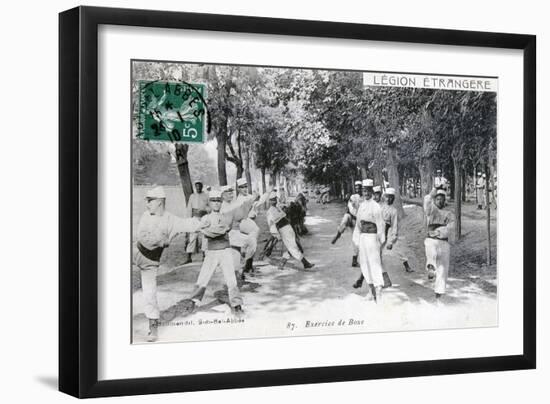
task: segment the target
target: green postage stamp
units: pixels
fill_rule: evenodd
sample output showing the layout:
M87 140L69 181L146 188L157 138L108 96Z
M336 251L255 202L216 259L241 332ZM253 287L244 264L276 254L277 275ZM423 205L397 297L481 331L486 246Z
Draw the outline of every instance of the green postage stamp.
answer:
M184 82L146 81L139 81L139 97L140 103L139 107L138 138L145 140L197 143L204 143L205 139L206 95L206 84L195 84Z

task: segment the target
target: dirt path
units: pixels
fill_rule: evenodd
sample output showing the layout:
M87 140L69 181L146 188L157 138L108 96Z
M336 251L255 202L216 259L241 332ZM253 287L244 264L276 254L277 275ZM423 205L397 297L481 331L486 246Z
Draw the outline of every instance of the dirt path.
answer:
M356 320L361 323L355 331L375 331L492 326L497 325L496 273L489 271L467 269L461 263L461 268L451 270L447 294L444 298L444 306L436 305L431 282L427 280L424 270L422 212L418 206L406 206L407 215L402 224L401 250L406 254L415 273L406 273L399 258L384 253L383 263L394 285L384 291L382 304L377 304L366 297L366 286L357 290L351 286L360 274L360 269L351 267L351 232L347 230L334 246L330 242L344 211L343 203L317 204L310 201L306 223L310 234L301 239L306 258L316 265L312 270L304 271L300 263L290 259L283 271L277 269L281 252L277 248L270 259L258 261L255 273L249 277L242 289L247 327L229 327L218 333L197 323L231 316L229 306L215 302L214 292L223 288L223 279L219 270L215 273L200 310L190 316L176 320L187 322L187 326L160 329L161 339L169 341L295 335L297 330L288 331L288 323L297 324L300 335L351 332L331 325L318 329L306 327L305 321ZM159 278L159 305L164 309L190 294L200 269L200 256L194 257L198 261L169 271L181 256L176 252L182 249L174 245ZM135 342L140 342L145 334L146 322L141 306L141 291L137 289L133 297ZM257 221L262 230L260 241L268 235L264 216L260 215ZM264 246L259 242L259 251Z

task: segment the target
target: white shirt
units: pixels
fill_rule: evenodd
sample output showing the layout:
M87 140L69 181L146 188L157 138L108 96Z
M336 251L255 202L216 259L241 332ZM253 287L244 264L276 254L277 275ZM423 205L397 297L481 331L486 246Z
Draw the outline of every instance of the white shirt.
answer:
M156 214L152 215L149 211L145 211L140 220L137 233L137 241L148 249L152 249L169 245L173 238L181 233L196 232L200 227L200 221L196 218L188 218L184 219L176 216L166 211L161 215Z
M276 226L276 223L284 217L286 216L285 212L280 208L277 206L271 206L268 210L266 214L266 217L269 228L271 234L275 235L278 234L278 230Z
M382 211L380 205L372 199L365 199L359 206L357 214L357 220L356 227L360 228L360 221L367 221L376 224L377 228L377 235L380 243L383 244L385 240L385 223L382 216Z
M187 207L188 208L188 212L191 217L192 213L192 209L207 211L211 210L210 209L209 204L209 198L208 193L204 192L199 193L195 192L190 196Z

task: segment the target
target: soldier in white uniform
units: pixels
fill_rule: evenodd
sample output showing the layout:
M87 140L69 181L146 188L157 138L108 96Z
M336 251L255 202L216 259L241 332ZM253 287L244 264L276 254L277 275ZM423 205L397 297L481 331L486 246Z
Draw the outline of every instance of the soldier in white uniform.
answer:
M247 247L249 242L245 234L241 233L239 229L239 221L231 221L232 227L229 233L229 241L232 249L231 254L233 261L233 265L235 270L238 274L239 279L242 279L243 275L241 265L241 256ZM234 199L234 188L230 185L226 185L221 187L222 202L220 212L223 214L234 216L239 207L238 203Z
M434 187L437 189L442 189L448 192L448 184L449 186L448 180L442 175L442 171L443 170L439 169L436 171L436 175L434 178Z
M213 274L219 266L222 270L228 292L229 303L236 315L242 313L242 307L243 301L238 288L234 265L234 261L232 258L232 249L230 245L229 234L233 225L234 219L231 213L221 213L222 196L220 191L214 190L209 193L209 201L212 211L201 218L201 232L207 240L207 248L205 252L205 258L200 271L196 284L195 292L193 293L192 300L197 304L202 300L209 282Z
M476 188L478 205L478 209L484 209L486 205L486 199L485 190L486 184L485 175L480 172L478 172L478 178L476 184Z
M211 210L208 203L208 194L202 191L203 185L201 181L195 181L195 192L190 196L187 207L189 217L197 217L199 220ZM200 232L193 233L189 233L189 237L186 249L188 256L187 262L191 262L193 253L197 253L202 246L202 236Z
M450 261L450 249L449 238L452 237L452 231L454 224L454 215L449 211L444 209L446 195L444 190L434 188L424 199L424 209L427 220L428 228L427 238L425 239L426 265L428 272L428 278L431 280L435 279L434 289L437 300L445 293Z
M359 262L362 272L368 283L372 293L376 301L380 301L382 288L384 283L383 276L383 271L381 263L381 247L385 241L385 226L380 205L372 199L373 191L373 180L367 179L364 183L363 196L364 200L360 205L358 210L356 227L358 228L359 236Z
M303 264L304 269L308 269L314 267L303 255L296 243L296 237L293 229L284 211L277 206L277 196L275 192L271 192L269 196L270 205L271 205L266 214L267 221L269 228L271 234L278 239L281 239L287 250L283 256L283 261L279 268L283 269L286 262L291 256Z
M362 181L355 181L355 193L350 198L347 205L347 209L338 228L337 233L331 242L331 244L335 244L336 242L341 236L347 227L351 228L352 233L355 232L357 211L361 201L362 189ZM353 252L352 261L352 267L358 267L358 256L359 248L357 243L358 236L354 238L352 235L352 248Z
M196 218L182 219L165 210L166 195L163 188L159 186L148 191L145 197L147 210L143 214L139 222L137 233L137 250L134 255L134 262L140 270L145 315L149 320L149 330L147 339L150 343L158 339L158 320L160 316L157 297L157 273L163 251L179 233L196 232L200 227L200 221Z
M248 184L246 178L239 178L237 182L238 195L235 201L235 221L239 223L239 231L246 236L246 248L241 252L244 254L245 264L243 273L251 272L253 269L253 258L257 248L257 243L260 231L254 220L257 215L257 208L265 203L269 195L270 189L261 196L248 194Z

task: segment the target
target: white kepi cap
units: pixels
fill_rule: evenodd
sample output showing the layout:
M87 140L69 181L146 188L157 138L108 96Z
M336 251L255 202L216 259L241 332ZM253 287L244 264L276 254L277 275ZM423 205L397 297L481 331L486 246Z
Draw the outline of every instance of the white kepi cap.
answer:
M239 178L237 181L237 186L239 187L245 185L247 185L247 180L244 178Z
M355 181L354 185L362 185L362 181L358 180L356 181Z
M381 193L381 186L377 186L373 187L373 192L376 193Z
M221 187L221 193L227 192L228 191L232 191L234 190L232 186L230 185L225 185Z
M395 195L395 189L390 187L386 189L386 195Z
M436 193L436 195L442 195L446 197L446 193L445 190L441 189L438 189Z
M166 198L166 195L163 187L161 186L157 186L148 191L147 192L145 196L146 199L159 199Z
M373 187L374 182L373 181L372 179L363 179L362 184L363 187Z
M221 191L217 190L211 190L208 195L209 199L221 199Z

